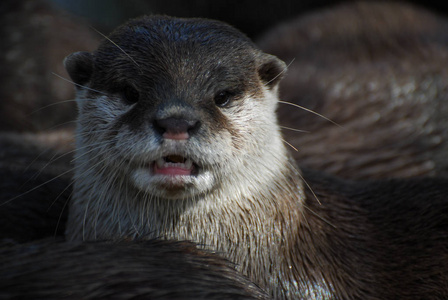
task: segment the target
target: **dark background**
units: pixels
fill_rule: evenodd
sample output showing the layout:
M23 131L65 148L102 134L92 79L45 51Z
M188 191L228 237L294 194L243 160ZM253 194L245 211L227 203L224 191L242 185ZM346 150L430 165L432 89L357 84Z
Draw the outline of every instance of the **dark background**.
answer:
M94 1L88 0L75 1L67 0L51 0L59 6L90 21L101 30L109 31L129 18L145 14L165 14L180 17L202 17L216 19L230 23L250 36L255 38L273 25L293 18L299 15L332 6L346 1L324 0L279 0L275 1L259 0L193 0L189 1L181 0L132 0L128 1L114 0L98 0ZM439 14L447 14L448 10L445 1L437 1L433 3L429 1L416 0L400 2L410 2L427 8Z

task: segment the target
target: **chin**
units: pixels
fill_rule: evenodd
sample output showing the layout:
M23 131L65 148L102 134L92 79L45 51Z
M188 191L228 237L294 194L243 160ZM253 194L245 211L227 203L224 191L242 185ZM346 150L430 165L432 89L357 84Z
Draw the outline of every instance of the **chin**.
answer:
M195 175L167 175L153 174L150 170L142 168L134 170L131 176L133 183L138 190L154 197L170 199L187 199L200 197L214 189L216 180L210 171L205 171Z

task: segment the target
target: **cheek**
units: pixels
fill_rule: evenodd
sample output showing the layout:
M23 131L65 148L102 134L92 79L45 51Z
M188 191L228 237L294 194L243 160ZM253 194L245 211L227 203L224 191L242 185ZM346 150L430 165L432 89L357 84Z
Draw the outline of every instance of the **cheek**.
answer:
M80 112L77 123L79 136L78 139L82 139L85 143L98 144L99 141L106 142L110 142L119 130L121 126L116 126L119 123L120 117L124 112L122 108L116 105L108 97L99 98L90 100L84 104Z
M261 126L263 128L263 121L260 115L263 112L260 103L254 102L254 99L244 99L240 105L230 108L224 113L226 115L228 122L227 127L232 137L233 145L235 149L247 151L249 149L254 149L254 145L259 143Z
M127 108L116 99L107 97L100 97L100 98L92 100L92 102L86 104L83 110L85 114L95 118L95 119L100 120L102 124L110 124L118 122L121 116L127 112Z

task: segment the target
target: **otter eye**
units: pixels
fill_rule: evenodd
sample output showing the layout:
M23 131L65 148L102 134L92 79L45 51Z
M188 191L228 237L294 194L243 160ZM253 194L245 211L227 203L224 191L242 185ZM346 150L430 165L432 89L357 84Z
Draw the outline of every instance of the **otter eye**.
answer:
M130 86L126 86L123 90L123 99L125 103L130 105L135 103L138 102L139 98L139 93L134 87Z
M234 95L235 94L229 91L221 91L216 94L214 98L215 104L219 107L226 107L230 103L232 98Z

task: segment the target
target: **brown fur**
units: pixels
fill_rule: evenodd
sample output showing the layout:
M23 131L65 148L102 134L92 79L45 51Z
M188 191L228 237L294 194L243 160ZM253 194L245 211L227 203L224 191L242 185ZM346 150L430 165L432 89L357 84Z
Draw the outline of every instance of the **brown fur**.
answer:
M300 150L292 154L303 165L333 173L346 178L374 178L448 175L447 143L448 111L447 85L448 47L448 23L446 19L408 4L388 2L358 2L339 6L284 23L265 35L259 42L262 49L279 57L288 63L292 62L285 78L280 85L281 100L298 104L324 115L342 126L338 127L328 121L286 104L279 104L279 118L283 126L309 131L311 133L299 133L284 129L285 139Z
M0 35L2 39L0 45L0 68L0 131L33 131L33 132L46 130L55 126L74 126L73 122L76 116L76 109L73 101L66 101L74 97L72 85L51 73L66 77L66 73L60 62L70 52L81 49L93 49L98 46L98 38L80 18L76 18L53 7L49 1L43 0L5 0L0 3Z
M336 290L336 299L446 299L448 295L448 238L448 207L447 203L448 195L447 181L443 179L419 179L355 182L341 180L304 169L304 177L319 200L320 204L313 198L314 194L307 190L306 217L302 223L303 229L300 233L300 242L297 246L298 252L306 257L300 264L303 270L317 269L322 275Z
M235 271L233 265L224 259L211 253L199 250L192 243L171 241L145 241L135 242L123 241L76 244L45 240L22 245L0 247L0 298L5 299L268 299L267 295L243 276Z
M68 202L72 191L71 186L72 168L71 163L72 133L65 131L30 134L0 133L0 240L9 239L18 242L31 241L46 237L63 235L67 216Z
M78 84L79 117L74 195L67 227L68 240L115 239L125 237L159 237L191 240L205 247L217 250L236 263L238 269L276 298L368 299L425 298L444 299L447 294L446 279L447 235L446 206L446 180L438 179L355 183L308 171L301 175L292 159L288 158L274 115L277 87L283 64L271 56L262 53L243 35L226 25L204 20L183 20L164 17L154 17L134 20L117 29L94 53L75 53L67 58L66 67L72 79ZM169 176L157 182L153 161L174 154L193 159L198 173L176 182ZM165 132L188 134L188 139L180 141L167 138ZM215 101L221 90L231 91L228 102ZM161 120L171 125L160 129Z
M0 172L0 197L1 201L0 212L0 240L10 240L16 242L26 242L48 237L63 236L67 219L68 203L71 192L71 187L69 179L57 178L53 175L45 174L31 170L6 170L2 169Z
M372 299L447 299L447 182L443 179L415 179L374 182L355 182L343 180L305 169L301 175L292 159L286 161L285 147L278 141L276 122L266 125L259 121L267 115L253 113L256 119L235 118L254 108L247 103L254 103L264 106L269 116L275 107L270 98L275 92L282 64L260 52L244 38L231 29L219 26L210 38L223 38L219 54L209 59L206 51L190 59L189 64L179 64L188 52L201 51L195 48L183 48L174 43L145 44L141 39L136 44L133 35L127 35L125 25L112 37L125 51L105 40L101 49L93 54L79 53L68 59L66 65L73 80L97 91L79 88L81 112L95 118L80 118L78 152L88 143L95 150L95 143L106 140L116 142L104 144L99 156L86 157L84 152L78 153L78 184L67 231L69 239L121 239L126 237L190 239L205 247L217 250L235 263L238 269L277 298ZM179 147L183 152L207 154L206 149L218 156L231 155L224 173L210 191L191 197L175 190L166 197L136 188L125 174L132 168L116 153L135 153L146 150L138 141L150 140L147 145L160 142L160 128L153 130L154 113L172 114L175 110L188 120L194 119L203 122L197 133L191 132L192 152ZM354 160L353 173L348 169L346 150L342 159L333 164L327 157L338 157L338 152L327 146L319 157L319 167L337 173L346 167L347 177L404 176L439 173L431 164L426 170L427 159L423 151L410 151L417 154L414 161L398 155L400 147L394 150L381 149L378 176L373 167L372 148L360 148L360 161ZM352 57L353 61L337 67L328 80L321 76L322 82L337 88L338 73L342 76L341 84L347 82L343 75L362 67L375 71L376 61L397 69L389 74L406 79L414 64L423 64L424 50L438 52L423 42L422 50L410 56L396 54L403 50L393 38L382 40L385 28L379 28L380 36L367 37ZM241 82L244 96L232 97L234 108L229 116L224 108L216 108L208 90L200 88L207 70L215 74L219 69L212 68L217 57L231 68L223 80L212 81L208 88L213 91L216 83ZM63 262L70 266L72 258L65 260L65 253L90 253L97 260L101 253L130 253L135 246L112 249L102 244L73 247L72 243L48 248L53 254L61 250ZM326 47L320 46L320 52L313 48L299 55L321 55L321 62L302 69L303 75L326 74L313 72L314 68L326 68L337 60L331 54L344 61L346 47L339 53L335 47L327 46L335 52L325 53ZM439 108L419 116L436 116L426 120L441 130L443 123L443 102L430 97L422 97ZM348 129L358 128L369 132L370 127L344 123L344 113L350 114L350 105L344 105L339 119L328 116ZM423 26L433 26L432 17L422 13L422 23L410 28L411 32L404 40L415 42L411 36ZM388 13L374 5L361 21L371 33L373 25L366 18ZM107 119L108 114L95 114L98 103L123 113L120 117ZM130 78L134 87L146 88L135 102L126 82L120 81ZM417 101L414 93L399 89L406 96L393 98L396 104ZM306 81L296 85L313 95L323 89ZM390 29L404 22L399 9L385 26ZM374 141L374 145L388 145L395 136L392 129L384 124L383 131L390 134L386 140ZM403 145L416 145L414 133L405 122L399 126L413 138L403 141ZM433 149L425 138L438 137L433 134L425 135L429 127L420 132L422 149ZM155 49L169 45L171 51L154 51L150 60L138 53L142 45L147 56ZM444 143L436 141L436 158L443 164ZM341 91L348 93L347 100L352 100L358 91L353 84ZM342 8L336 16L337 21L351 15L352 8ZM443 72L433 66L427 78L443 78ZM244 58L243 62L233 65L226 47L230 48L238 59ZM387 117L387 124L396 124L392 119L404 120L395 111ZM260 153L272 147L276 149L266 161ZM139 258L131 263L140 264L143 259L152 258L139 250ZM17 258L6 271L24 267ZM118 268L125 268L132 258L125 255ZM362 81L369 73L362 72L350 82ZM317 139L335 147L340 144L321 137ZM330 105L347 97L325 98ZM379 91L392 92L387 80ZM397 167L386 163L398 156ZM366 6L355 5L355 12L364 11ZM404 16L416 13L411 9L402 11ZM404 59L403 65L388 56ZM438 40L425 32L421 37ZM412 105L418 115L422 106ZM238 173L242 167L249 180ZM192 73L205 75L193 80ZM436 80L436 91L444 83ZM436 21L435 28L442 25L445 21ZM422 85L425 94L432 88ZM103 131L112 122L112 131ZM310 47L310 41L304 40L304 47ZM139 109L128 109L136 102ZM427 77L416 76L418 83ZM372 44L371 39L386 42ZM404 103L398 111L407 111ZM97 100L106 94L107 101ZM327 134L338 137L331 129ZM199 132L205 139L194 136ZM324 129L316 129L310 136ZM370 112L368 108L356 111Z

